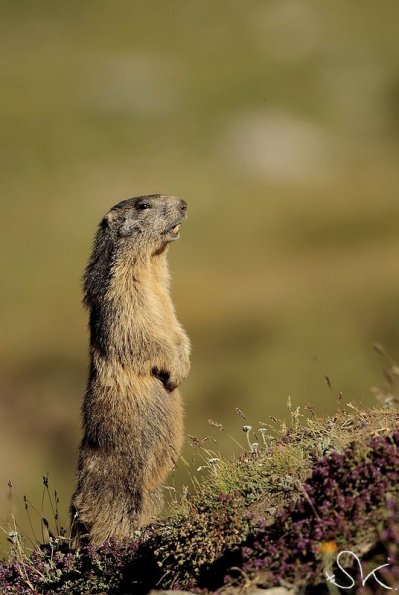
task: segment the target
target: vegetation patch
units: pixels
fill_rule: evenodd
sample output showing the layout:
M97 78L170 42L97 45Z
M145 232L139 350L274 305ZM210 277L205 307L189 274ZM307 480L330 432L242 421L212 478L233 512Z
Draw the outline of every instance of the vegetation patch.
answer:
M372 568L385 556L390 558L390 567L383 569L385 584L399 585L398 537L399 533L399 414L391 406L360 410L350 404L332 417L320 418L313 413L306 419L290 406L290 424L273 421L255 428L243 425L249 447L233 460L226 460L207 448L206 443L192 436L192 444L203 456L205 471L195 479L196 490L174 502L172 513L168 518L149 527L131 541L109 542L97 549L87 546L72 552L67 538L58 531L33 551L29 550L18 530L10 532L11 550L9 559L0 563L0 587L5 595L10 593L145 593L153 588L211 591L223 589L292 584L323 592L328 574L332 575L337 552L350 549ZM221 424L210 421L216 432L224 430ZM350 571L356 581L356 566Z

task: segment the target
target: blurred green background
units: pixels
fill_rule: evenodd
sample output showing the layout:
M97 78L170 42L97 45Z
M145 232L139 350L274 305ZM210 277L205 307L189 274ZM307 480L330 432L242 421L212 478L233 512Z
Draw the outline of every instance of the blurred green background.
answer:
M249 423L285 415L288 394L296 406L313 405L321 414L335 411L339 391L351 402L374 403L369 386L380 381L382 363L371 347L376 340L398 356L399 244L399 55L398 34L399 4L395 1L240 0L35 2L3 0L0 9L1 160L2 168L0 255L2 262L0 374L1 378L0 505L5 518L9 510L7 480L12 480L17 513L24 524L22 495L40 503L41 476L49 471L51 483L60 493L63 512L67 509L74 482L75 459L80 435L79 409L86 381L87 347L86 315L81 305L80 281L97 224L106 210L121 199L154 191L180 195L189 202L189 218L170 254L174 296L179 317L193 341L192 372L184 387L187 433L203 437L212 431L206 422L211 416L245 443L234 407L242 408ZM237 450L232 441L220 441L225 454ZM332 390L325 383L324 374L331 378Z

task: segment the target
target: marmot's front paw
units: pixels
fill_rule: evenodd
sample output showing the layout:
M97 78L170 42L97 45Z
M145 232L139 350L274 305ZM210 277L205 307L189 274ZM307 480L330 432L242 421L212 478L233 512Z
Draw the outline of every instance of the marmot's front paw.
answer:
M183 340L178 343L176 351L176 356L173 363L173 375L179 378L179 384L188 376L190 368L190 361L189 357L190 353L190 349L189 344L187 340Z
M171 376L171 380L176 382L179 386L183 380L185 380L188 375L190 368L190 361L185 353L180 353L179 358L173 367L173 370Z

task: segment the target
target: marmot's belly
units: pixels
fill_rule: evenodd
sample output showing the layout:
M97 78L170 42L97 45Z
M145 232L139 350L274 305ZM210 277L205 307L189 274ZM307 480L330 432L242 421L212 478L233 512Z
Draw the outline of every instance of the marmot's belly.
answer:
M147 398L136 403L132 403L133 411L137 405L138 420L138 424L135 430L140 432L144 449L157 447L160 443L166 446L175 446L176 441L180 435L182 430L182 410L181 399L179 391L167 392L158 379L151 379L151 391L147 394Z
M165 478L176 462L179 454L183 439L183 419L181 399L178 389L169 394L161 385L154 393L154 398L148 403L144 413L143 425L141 429L145 462L144 467L145 482L149 490L155 489Z
M114 384L97 382L88 390L87 401L86 433L91 445L95 444L101 449L123 453L135 459L147 460L152 457L171 458L176 458L173 453L178 453L182 439L182 409L180 393L176 390L170 393L165 390L160 381L152 377L144 378L133 376L129 382Z

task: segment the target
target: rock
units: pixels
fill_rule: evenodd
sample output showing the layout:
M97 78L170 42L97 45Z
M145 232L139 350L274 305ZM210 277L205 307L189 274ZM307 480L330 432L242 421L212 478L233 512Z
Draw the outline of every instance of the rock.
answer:
M256 588L252 590L248 590L245 595L294 595L294 591L293 590L289 590L284 587L272 587L274 588L266 589L262 589Z
M192 592L173 590L169 590L163 591L153 590L148 594L151 595L192 595Z
M294 595L294 590L289 590L283 587L275 587L268 589L260 589L255 587L252 589L245 590L241 589L234 589L224 591L230 595L236 594L237 595ZM149 595L192 595L192 592L171 590L163 591L152 590Z

